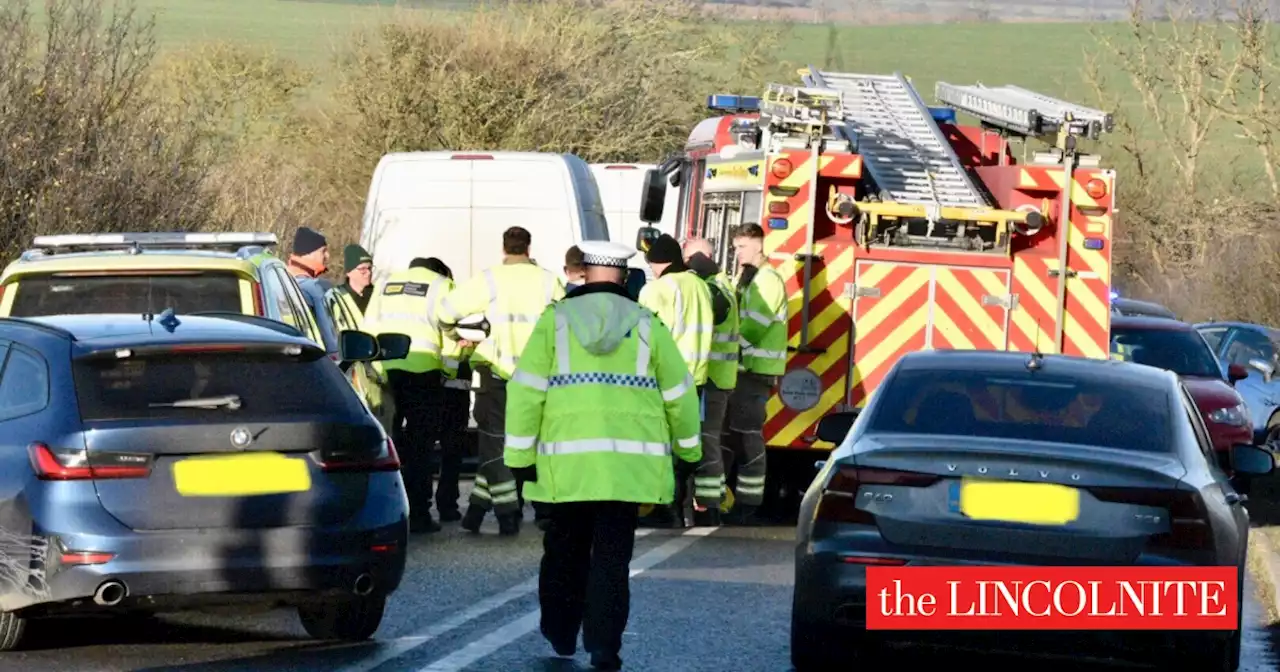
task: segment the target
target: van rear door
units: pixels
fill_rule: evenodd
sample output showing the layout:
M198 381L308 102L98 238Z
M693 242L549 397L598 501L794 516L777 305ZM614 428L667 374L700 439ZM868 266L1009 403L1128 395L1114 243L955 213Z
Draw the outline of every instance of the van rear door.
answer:
M377 172L369 203L372 210L371 221L366 222L362 244L373 256L376 283L384 280L389 273L407 268L412 259L419 257L438 257L448 265L457 278L465 278L475 271L470 265L471 233L471 165L475 162L468 160L452 160L448 153L425 153L384 160Z

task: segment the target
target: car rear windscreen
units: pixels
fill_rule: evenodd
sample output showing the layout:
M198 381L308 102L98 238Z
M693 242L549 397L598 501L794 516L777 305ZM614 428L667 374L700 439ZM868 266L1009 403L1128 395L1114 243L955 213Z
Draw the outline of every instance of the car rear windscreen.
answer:
M325 357L309 361L281 354L219 353L182 354L111 359L76 360L74 378L83 420L179 419L186 422L283 421L292 416L351 417L360 415L363 407L340 369Z
M1091 381L1031 374L1002 376L983 373L943 371L900 371L877 390L876 410L867 431L982 437L1067 443L1158 453L1173 452L1167 396L1163 389L1111 379Z
M1111 358L1128 361L1171 371L1181 376L1192 376L1217 378L1222 376L1221 367L1213 352L1199 334L1193 330L1149 329L1118 327L1113 325L1111 332Z
M195 274L102 275L84 276L34 275L20 277L9 315L18 317L52 315L102 313L142 314L147 312L158 313L170 307L180 313L207 311L242 312L239 276L230 272L207 272Z

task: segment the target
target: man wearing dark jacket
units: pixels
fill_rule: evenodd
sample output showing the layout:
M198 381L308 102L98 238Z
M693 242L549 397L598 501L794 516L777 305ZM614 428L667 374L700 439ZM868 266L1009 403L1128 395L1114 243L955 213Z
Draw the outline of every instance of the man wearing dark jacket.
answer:
M683 250L687 267L704 281L711 291L714 328L709 360L707 382L702 391L705 405L701 433L704 451L694 476L694 525L701 527L713 527L721 525L720 506L724 498L726 481L721 439L731 391L736 387L739 358L738 310L732 281L712 258L713 248L708 240L692 239L685 243Z

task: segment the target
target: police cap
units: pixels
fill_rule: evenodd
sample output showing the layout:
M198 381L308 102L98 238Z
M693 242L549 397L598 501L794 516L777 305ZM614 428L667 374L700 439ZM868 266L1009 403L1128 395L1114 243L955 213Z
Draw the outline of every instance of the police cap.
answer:
M584 241L578 245L583 254L583 265L588 266L599 266L621 268L626 268L629 259L637 254L636 250L620 243L608 241Z

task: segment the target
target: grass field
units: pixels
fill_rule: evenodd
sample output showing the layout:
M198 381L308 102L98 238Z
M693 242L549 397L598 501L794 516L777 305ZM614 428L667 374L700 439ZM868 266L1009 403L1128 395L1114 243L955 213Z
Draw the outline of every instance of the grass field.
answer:
M798 66L810 63L866 72L902 72L913 77L922 93L931 98L934 81L1014 83L1050 94L1087 98L1080 79L1084 48L1094 44L1086 24L1022 24L970 24L837 27L835 53L828 53L831 28L799 23L788 28L788 42L780 58ZM158 33L165 49L179 49L200 41L228 40L267 48L323 72L330 59L355 30L370 27L395 15L390 2L313 2L293 0L139 0L144 9L157 12ZM449 6L436 4L434 9L417 11L450 12ZM452 7L455 12L467 6L462 2Z

